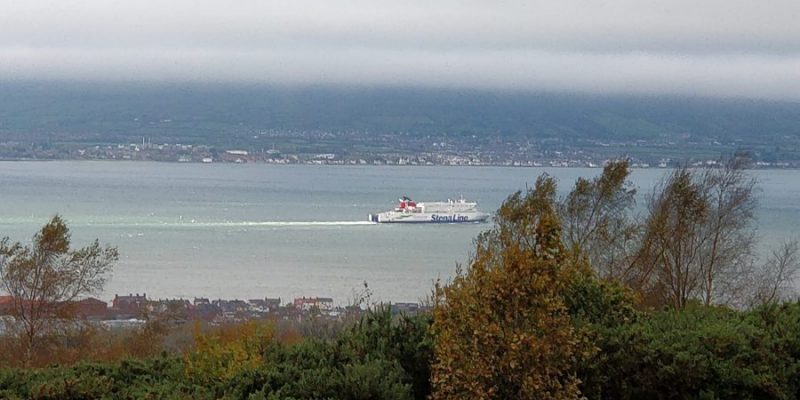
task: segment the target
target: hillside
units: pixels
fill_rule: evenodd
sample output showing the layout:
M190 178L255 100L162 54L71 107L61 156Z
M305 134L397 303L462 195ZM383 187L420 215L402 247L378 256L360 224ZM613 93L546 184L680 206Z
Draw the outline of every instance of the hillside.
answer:
M553 137L621 141L643 139L696 137L740 141L751 144L774 143L795 143L800 135L800 104L745 100L727 100L692 98L586 97L563 95L451 90L395 89L343 89L319 87L299 88L192 85L146 85L11 83L0 83L0 140L121 141L146 135L162 141L191 140L210 142L228 141L253 131L266 130L394 133L403 132L415 135L476 135L533 138Z

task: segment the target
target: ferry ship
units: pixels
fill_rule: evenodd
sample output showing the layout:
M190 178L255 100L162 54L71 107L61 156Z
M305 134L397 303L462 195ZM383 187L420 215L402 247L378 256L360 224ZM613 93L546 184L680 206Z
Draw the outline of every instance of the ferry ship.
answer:
M399 200L398 206L394 210L383 212L376 214L369 214L368 220L376 223L454 223L485 222L491 215L477 210L477 203L467 201L462 198L458 200L449 200L446 202L421 202L417 203L408 197L404 196Z

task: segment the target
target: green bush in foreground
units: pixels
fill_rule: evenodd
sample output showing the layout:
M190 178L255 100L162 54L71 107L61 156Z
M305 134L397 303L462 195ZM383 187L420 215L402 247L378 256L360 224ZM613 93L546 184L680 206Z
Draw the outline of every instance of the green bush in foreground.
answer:
M353 327L345 331L334 341L309 340L291 347L279 346L271 348L262 367L241 374L233 379L224 391L233 398L276 399L294 398L301 399L425 399L430 389L429 385L430 365L432 352L427 334L429 317L424 315L408 318L393 319L388 310L381 310L365 316Z
M589 280L571 288L574 301L567 303L574 322L588 327L597 348L596 355L577 372L582 396L591 399L795 399L800 395L800 303L764 307L749 311L693 305L682 311L632 312L609 312L625 307L624 294L617 286ZM425 399L430 392L431 339L428 333L431 317L395 318L382 311L367 316L333 340L309 340L290 346L275 342L263 348L260 364L220 379L197 381L187 373L186 357L164 355L155 358L107 363L85 363L70 367L57 366L35 369L0 369L0 399L406 399Z
M260 364L235 370L234 375L226 362L231 354L217 341L214 346L203 349L203 373L209 375L204 379L198 379L196 367L189 366L198 359L192 354L182 357L164 355L158 358L101 364L85 363L74 366L33 369L0 369L0 399L288 399L424 399L429 391L431 342L426 333L431 319L427 316L393 318L388 310L380 310L364 317L358 324L342 332L336 340L308 340L292 346L283 345L275 341L261 347ZM234 353L243 342L250 342L249 337L229 342Z
M68 367L57 367L34 369L7 369L0 371L0 399L57 399L61 400L84 399L116 399L211 398L210 393L206 388L184 384L182 360L172 357L163 357L153 359L124 361L116 363L102 364L89 363Z
M800 303L779 306L771 306L743 312L720 307L691 306L683 311L666 311L640 315L636 322L599 328L598 343L601 353L584 377L588 385L584 387L584 395L591 399L764 399L796 399L800 393Z

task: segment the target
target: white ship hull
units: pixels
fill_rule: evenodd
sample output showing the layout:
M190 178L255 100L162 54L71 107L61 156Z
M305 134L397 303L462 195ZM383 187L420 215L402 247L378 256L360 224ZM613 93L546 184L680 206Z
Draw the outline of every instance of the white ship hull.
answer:
M458 223L483 222L487 220L491 215L477 210L477 204L473 202L467 202L462 199L457 201L418 203L413 202L410 198L404 197L400 200L400 204L393 210L375 214L370 214L368 218L370 222L381 223Z
M439 213L408 213L391 211L375 214L370 214L369 221L380 223L456 223L485 222L491 215L481 212L477 212Z

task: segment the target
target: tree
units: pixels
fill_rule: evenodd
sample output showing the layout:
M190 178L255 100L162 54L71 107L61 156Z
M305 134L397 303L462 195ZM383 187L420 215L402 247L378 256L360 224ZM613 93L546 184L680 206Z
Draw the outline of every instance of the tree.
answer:
M88 246L73 251L70 247L70 231L61 216L54 216L33 238L32 246L25 246L18 242L12 243L7 236L0 241L0 288L12 297L11 312L23 344L27 364L31 363L34 351L42 337L68 325L77 318L72 303L79 297L100 291L106 281L106 277L118 259L118 249L109 246L101 247L97 240Z
M742 285L746 283L740 277L750 275L753 265L755 181L744 173L742 161L732 160L721 168L691 169L687 167L676 169L652 194L649 201L649 214L645 222L643 241L636 260L640 286L652 302L669 304L681 310L691 299L700 299L707 305L718 303L733 303L743 298Z
M693 173L687 168L681 168L674 171L652 196L649 205L649 215L646 222L646 229L639 259L643 287L651 282L652 286L646 288L648 294L655 302L667 302L677 309L682 309L694 293L700 281L700 272L698 266L700 256L702 223L708 216L708 205L703 197L702 189L693 179Z
M745 283L739 277L748 275L754 266L755 218L756 200L754 196L756 181L744 172L745 160L741 158L733 158L722 168L706 169L701 176L701 184L705 192L705 197L709 205L710 214L703 233L705 237L705 247L701 253L703 257L699 266L702 273L700 297L706 306L715 303L737 303L741 298Z
M800 245L795 239L784 243L774 250L763 266L755 275L753 282L755 291L752 297L751 306L769 304L787 300L795 293L794 284L800 269Z
M613 280L629 281L633 278L629 275L634 272L631 261L639 243L640 229L639 224L631 218L629 214L635 204L636 191L627 180L630 174L629 160L616 160L608 163L600 176L590 180L579 178L572 190L559 204L559 213L562 223L564 244L571 252L584 255L601 278Z
M570 280L570 264L561 239L561 230L555 204L555 184L552 178L543 175L527 193L518 192L510 196L498 210L493 229L480 235L476 241L476 250L467 273L459 271L450 285L438 288L434 314L435 360L432 366L433 399L508 399L549 399L576 398L579 394L575 368L591 353L580 332L572 325L563 297Z

